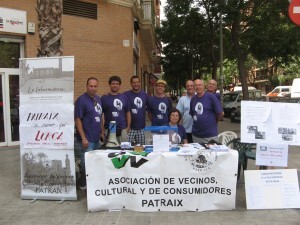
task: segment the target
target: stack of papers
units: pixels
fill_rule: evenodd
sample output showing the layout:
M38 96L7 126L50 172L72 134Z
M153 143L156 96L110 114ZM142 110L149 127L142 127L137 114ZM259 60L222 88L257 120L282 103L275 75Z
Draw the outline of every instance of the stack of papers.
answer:
M204 150L205 148L199 144L197 143L192 143L190 144L184 144L183 147L182 145L178 151L177 155L192 155L196 154L198 150Z
M229 148L225 145L209 145L209 149L212 151L221 152L227 152Z

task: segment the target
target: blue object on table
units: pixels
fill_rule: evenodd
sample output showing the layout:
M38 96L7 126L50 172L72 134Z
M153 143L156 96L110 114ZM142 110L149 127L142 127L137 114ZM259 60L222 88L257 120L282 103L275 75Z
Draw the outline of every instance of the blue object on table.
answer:
M147 126L143 129L146 131L166 131L171 130L178 131L178 128L177 127L165 126Z

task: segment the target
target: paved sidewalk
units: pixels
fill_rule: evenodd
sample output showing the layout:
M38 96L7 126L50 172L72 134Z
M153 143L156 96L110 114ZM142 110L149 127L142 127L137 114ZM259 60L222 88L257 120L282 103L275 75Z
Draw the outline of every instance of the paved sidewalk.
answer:
M110 212L106 211L102 212L95 212L91 213L87 212L87 203L86 194L82 191L78 191L78 201L66 201L61 204L57 201L51 201L39 200L34 202L20 199L20 157L19 147L0 147L0 176L1 180L0 191L0 225L97 225L196 225L300 225L300 209L268 210L246 210L246 203L244 185L244 176L241 177L237 185L236 210L230 211L185 212L165 212L141 213L127 210ZM289 154L289 168L297 168L299 175L300 155L300 147L291 147ZM225 120L220 126L220 132L226 129L229 124ZM250 159L248 169L255 169L254 162ZM235 128L229 130L238 130L238 123Z

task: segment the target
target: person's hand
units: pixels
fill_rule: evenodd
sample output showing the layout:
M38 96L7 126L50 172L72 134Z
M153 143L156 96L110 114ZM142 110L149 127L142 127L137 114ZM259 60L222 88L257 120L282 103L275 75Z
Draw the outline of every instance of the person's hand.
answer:
M84 149L88 148L89 143L87 139L85 138L83 139L82 140L82 144L84 148Z
M126 129L127 135L129 133L130 129L130 127L127 127Z

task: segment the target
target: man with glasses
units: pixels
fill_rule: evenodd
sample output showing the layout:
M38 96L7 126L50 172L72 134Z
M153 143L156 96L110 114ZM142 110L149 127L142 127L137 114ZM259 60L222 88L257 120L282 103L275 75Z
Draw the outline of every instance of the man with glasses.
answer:
M149 102L147 108L149 118L152 123L152 126L167 126L169 125L169 121L168 117L169 111L173 108L171 99L166 96L165 93L165 89L167 85L166 81L162 80L157 80L156 84L155 85L155 96L150 97Z
M102 106L100 97L96 95L99 83L96 77L91 77L87 79L86 88L86 92L79 97L78 98L75 103L75 116L76 134L77 140L80 144L81 151L80 154L81 161L80 162L80 172L81 176L79 181L81 189L86 189L85 159L85 152L91 151L99 148L100 144L100 136L103 135L102 122Z

